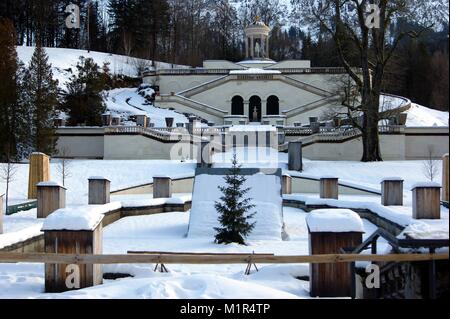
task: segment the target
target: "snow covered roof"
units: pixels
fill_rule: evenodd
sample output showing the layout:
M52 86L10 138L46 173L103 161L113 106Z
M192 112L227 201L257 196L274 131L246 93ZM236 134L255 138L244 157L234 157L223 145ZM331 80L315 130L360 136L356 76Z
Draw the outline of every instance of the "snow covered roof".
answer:
M412 185L411 190L413 190L417 188L441 188L441 185L439 183L433 182L421 182Z
M80 206L76 206L60 209L49 215L44 222L42 230L45 231L49 231L53 230L56 231L60 230L77 231L87 231L95 229L103 219L105 213L121 208L122 206L120 202L110 203L111 204L102 205Z
M281 74L281 72L280 71L272 70L268 70L257 68L250 68L246 70L234 70L230 71L230 75L246 75L250 74L251 75L256 74L260 74L267 75L265 74L274 75Z
M313 211L308 215L307 220L308 227L311 233L324 232L342 233L345 232L358 232L365 233L363 223L361 219L358 214L351 210L345 209L323 209Z
M104 177L100 176L92 176L87 179L89 180L105 180L110 181L110 180Z
M405 180L401 177L385 177L387 178L383 178L381 182L396 181L403 181Z
M41 182L37 184L37 186L42 187L60 187L65 188L64 186L57 182L51 181L44 181L46 182Z

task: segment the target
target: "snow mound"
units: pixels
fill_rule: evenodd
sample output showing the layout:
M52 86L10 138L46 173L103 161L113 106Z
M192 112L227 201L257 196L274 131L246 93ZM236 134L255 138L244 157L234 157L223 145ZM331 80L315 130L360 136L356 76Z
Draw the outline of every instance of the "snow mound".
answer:
M449 239L449 225L448 220L428 220L424 221L416 221L411 224L400 234L399 238L407 238L407 237L418 240L430 240Z
M251 188L247 196L252 199L251 204L256 206L248 214L257 213L250 222L256 222L254 229L248 238L251 240L281 240L283 224L283 219L281 189L281 178L275 175L257 174L248 176L243 188ZM195 176L194 189L188 236L191 237L208 237L213 239L215 235L214 227L220 227L218 219L219 215L215 208L215 202L220 200L221 193L217 186L225 186L224 175L211 175L204 174Z
M411 109L407 112L408 116L406 126L409 127L445 127L449 126L449 113L435 110L416 104L412 104Z
M412 185L411 190L413 190L417 188L441 188L441 185L439 183L433 182L420 182Z
M324 209L312 211L307 218L307 222L309 229L311 233L322 232L331 232L335 233L352 232L359 232L364 233L364 226L362 221L358 214L351 210L345 209Z

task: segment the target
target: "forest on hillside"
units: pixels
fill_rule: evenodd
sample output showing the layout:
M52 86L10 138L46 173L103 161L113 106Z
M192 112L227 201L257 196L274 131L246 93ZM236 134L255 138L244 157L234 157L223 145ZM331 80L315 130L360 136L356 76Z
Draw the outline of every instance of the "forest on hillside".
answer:
M224 59L238 61L244 58L243 28L258 16L272 28L270 57L275 60L294 59L310 59L313 66L341 66L335 43L325 30L309 27L299 15L299 2L287 0L98 0L2 0L0 4L0 17L10 19L15 25L18 45L34 46L39 40L44 47L76 48L120 54L152 60L200 67L204 59ZM403 38L390 62L383 86L384 92L405 96L417 103L447 111L449 107L448 89L448 23L441 21L415 38ZM397 19L390 31L392 38L397 34L421 29L417 22L410 19ZM80 29L67 29L65 22L67 17L66 8L72 2L80 7ZM357 67L360 62L356 57L351 63ZM448 1L442 1L443 5L448 7Z

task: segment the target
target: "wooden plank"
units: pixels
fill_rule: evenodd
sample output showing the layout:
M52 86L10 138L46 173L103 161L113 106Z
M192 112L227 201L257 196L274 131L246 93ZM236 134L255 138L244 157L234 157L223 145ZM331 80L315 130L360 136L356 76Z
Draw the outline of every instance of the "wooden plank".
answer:
M50 254L28 253L24 254L6 253L0 252L0 263L15 263L19 262L34 263L75 264L150 264L154 263L175 264L248 264L249 260L254 263L265 264L295 264L310 263L314 264L319 263L341 263L361 261L386 262L410 262L440 260L449 260L449 253L439 254L401 254L379 255L338 254L300 256L265 256L243 255L219 256L203 255L199 256L185 255L94 255L72 254Z
M443 162L442 181L442 200L445 202L449 202L449 196L450 198L449 191L449 154L447 154L443 156Z
M129 251L126 253L131 254L135 254L156 255L181 255L202 256L250 256L248 255L255 256L274 256L274 254L273 253L269 254L256 254L234 253L203 253L181 252L171 252L141 251Z

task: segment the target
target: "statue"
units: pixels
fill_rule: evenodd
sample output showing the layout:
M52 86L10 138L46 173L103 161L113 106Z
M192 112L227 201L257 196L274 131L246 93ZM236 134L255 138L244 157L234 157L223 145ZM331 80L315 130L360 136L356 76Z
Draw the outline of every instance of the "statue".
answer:
M253 122L258 122L259 119L258 114L258 110L256 106L255 105L253 112Z
M257 42L256 41L255 50L255 57L258 57L259 59L261 52L261 48L259 43Z

